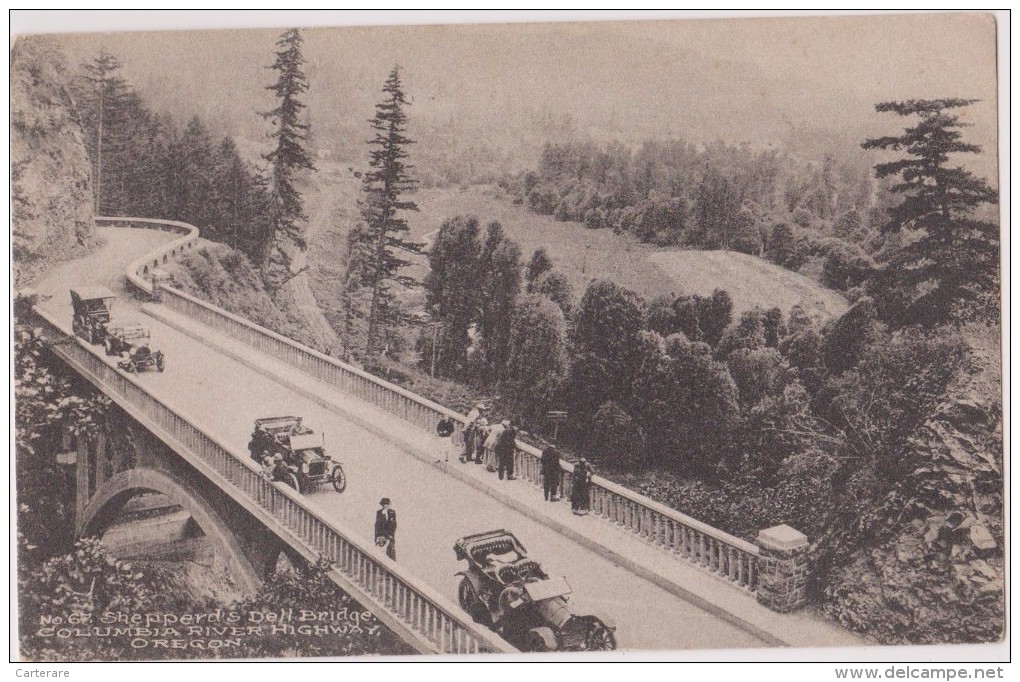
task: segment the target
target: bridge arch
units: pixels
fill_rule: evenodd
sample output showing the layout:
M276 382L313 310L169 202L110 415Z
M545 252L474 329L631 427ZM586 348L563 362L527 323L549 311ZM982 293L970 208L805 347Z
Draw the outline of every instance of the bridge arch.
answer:
M105 481L96 491L78 517L76 535L80 537L99 535L118 515L128 501L142 491L154 491L166 495L187 510L241 589L248 594L255 593L264 576L274 568L279 551L276 547L254 547L254 556L250 556L226 519L213 508L194 487L172 473L143 467L124 471ZM268 557L263 555L267 554L272 557L272 566Z

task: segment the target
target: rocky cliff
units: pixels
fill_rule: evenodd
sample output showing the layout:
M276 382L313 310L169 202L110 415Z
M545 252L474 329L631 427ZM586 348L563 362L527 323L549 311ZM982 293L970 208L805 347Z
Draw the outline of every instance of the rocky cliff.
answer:
M70 75L66 62L57 48L45 38L31 37L18 41L11 54L11 155L12 243L16 286L23 287L48 263L68 258L87 250L95 244L94 208L90 177L90 162L67 85Z
M967 329L976 370L954 385L946 398L911 439L918 465L886 499L889 522L884 541L858 552L851 563L836 572L828 587L826 610L839 621L884 643L942 644L997 641L1004 633L1004 592L1003 443L998 328L973 326Z

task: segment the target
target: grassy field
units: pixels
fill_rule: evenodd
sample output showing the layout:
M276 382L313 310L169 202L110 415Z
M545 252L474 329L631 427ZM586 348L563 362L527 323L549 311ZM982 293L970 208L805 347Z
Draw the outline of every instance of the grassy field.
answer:
M591 230L576 222L557 222L551 216L537 215L512 202L493 186L421 190L412 196L421 211L408 217L413 238L421 239L438 229L444 220L460 215L476 215L484 226L498 220L507 234L520 243L525 261L537 247L544 247L560 270L566 274L578 299L592 279L610 279L648 298L660 294L710 294L714 288L726 289L732 295L737 313L755 306L778 307L786 311L799 302L822 320L842 313L848 305L839 293L826 289L808 278L752 256L734 252L694 251L656 247L640 243L628 235L618 235L609 230ZM338 298L338 262L346 233L358 216L356 205L359 182L337 167L321 185L333 195L334 208L328 227L321 231L308 250L313 290L330 317L329 301ZM424 261L412 269L415 276L425 275Z
M473 187L466 189L433 189L419 193L416 199L421 210L420 218L414 222L416 236L420 237L439 227L443 220L460 214L475 214L486 224L493 220L499 221L507 233L521 244L526 260L537 247L544 247L557 265L568 277L578 298L592 279L600 278L612 280L648 298L660 294L709 294L717 287L731 293L737 313L756 306L767 307L777 306L786 311L798 302L819 318L827 319L846 310L848 304L839 293L825 288L808 278L758 258L741 253L718 251L696 251L656 247L638 242L629 235L618 235L609 230L591 230L576 222L558 222L551 217L532 213L502 196L497 187Z
M724 288L731 294L736 312L757 306L765 308L778 307L787 312L796 304L800 304L813 316L823 319L841 315L849 305L840 293L827 289L805 276L751 255L726 251L696 251L664 249L650 254L650 260L669 276L684 293L708 295L716 288Z

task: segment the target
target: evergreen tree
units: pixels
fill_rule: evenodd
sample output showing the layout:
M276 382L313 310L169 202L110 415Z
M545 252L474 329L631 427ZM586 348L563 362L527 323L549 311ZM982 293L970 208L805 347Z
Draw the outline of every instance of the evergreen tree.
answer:
M86 134L86 143L93 161L93 189L95 193L96 212L101 215L102 157L104 138L104 122L107 107L112 96L125 87L123 79L114 74L122 67L118 59L103 50L91 63L83 64L82 69L85 75L85 80L92 92L86 91L83 99L82 122L91 134Z
M430 271L425 280L426 302L436 320L441 324L439 348L434 351L437 357L437 366L441 373L467 366L467 352L470 341L469 329L477 316L482 275L479 265L481 246L478 219L473 216L458 216L444 222L429 252Z
M303 169L314 170L307 148L308 125L301 121L305 104L298 98L307 91L307 81L303 71L304 60L301 49L303 40L299 29L290 29L282 34L277 41L276 59L269 69L279 73L276 83L266 87L275 93L279 100L278 107L262 115L274 123L275 128L269 136L276 141L276 148L264 157L272 166L272 186L274 201L275 230L273 243L267 246L258 261L268 272L271 258L276 261L274 265L283 272L272 273L271 277L277 287L290 277L290 260L285 242L289 242L299 249L305 249L305 244L299 224L306 219L301 195L295 185L297 173Z
M702 300L703 305L699 315L699 326L702 332L704 341L713 347L718 344L732 318L733 303L731 297L727 291L720 289L715 289L710 297Z
M366 228L360 239L364 248L356 249L363 260L359 267L365 267L371 289L371 297L365 353L371 355L382 349L386 330L400 321L399 307L392 290L394 284L407 288L420 285L417 281L400 271L411 263L406 256L422 253L422 244L405 239L409 229L404 213L419 210L414 202L402 198L403 194L414 189L416 183L410 175L412 167L405 162L408 156L407 146L415 142L406 136L407 117L403 110L408 104L400 78L399 68L394 66L383 87L384 99L376 105L376 114L370 122L376 136L370 141L370 170L364 174L361 213Z
M540 247L534 251L527 267L526 276L528 294L532 292L535 282L544 274L552 269L552 262L544 248Z
M562 312L549 298L535 294L523 296L515 311L515 323L511 329L507 367L502 391L514 414L530 423L538 423L552 406L559 383L562 379L566 361L565 330L566 326Z
M564 274L557 270L553 269L538 277L536 281L531 284L532 293L542 294L558 305L565 316L569 316L574 304L572 287Z
M974 303L997 303L999 251L998 227L995 223L974 219L973 214L981 205L998 203L998 195L985 180L958 166L949 166L950 155L981 152L981 147L963 141L959 128L967 126L953 111L978 101L969 99L937 99L879 103L875 109L880 112L892 112L902 116L918 116L921 121L900 135L870 139L862 144L865 149L907 151L907 158L875 165L877 178L898 177L900 181L891 187L892 192L905 196L903 202L890 209L884 232L895 233L905 230L918 234L917 238L909 240L894 254L874 283L876 292L896 291L903 299L882 307L883 317L901 326L913 323L930 325L965 316L974 310Z
M589 285L573 318L573 327L570 334L572 362L565 390L571 422L579 428L585 428L601 404L609 400L625 405L631 393L631 383L642 361L640 339L644 324L644 303L637 294L608 280L598 280Z
M517 243L506 238L499 223L494 222L489 225L479 265L482 276L479 317L478 321L481 334L481 347L491 378L498 381L505 371L510 345L510 333L515 323L513 317L522 282L521 263L521 251Z
M191 119L185 128L180 141L184 175L179 186L182 220L199 227L203 235L217 241L224 241L221 232L222 225L217 223L217 207L219 198L216 188L216 157L214 152L215 146L211 135L200 119L196 116Z
M85 131L86 146L92 159L93 171L93 188L96 198L96 214L118 213L126 209L124 183L127 178L135 176L126 156L130 153L134 137L145 122L146 114L138 97L120 74L121 63L117 58L103 50L92 62L82 65L83 79L78 88L77 98L81 104L79 111Z

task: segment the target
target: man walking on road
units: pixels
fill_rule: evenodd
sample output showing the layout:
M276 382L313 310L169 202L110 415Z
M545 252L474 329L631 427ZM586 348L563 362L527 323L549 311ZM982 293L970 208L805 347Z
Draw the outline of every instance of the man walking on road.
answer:
M391 507L391 499L383 497L380 501L381 508L376 512L375 525L375 541L378 546L386 545L386 553L389 558L396 561L395 540L395 535L397 524L395 511Z

